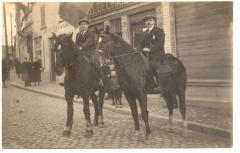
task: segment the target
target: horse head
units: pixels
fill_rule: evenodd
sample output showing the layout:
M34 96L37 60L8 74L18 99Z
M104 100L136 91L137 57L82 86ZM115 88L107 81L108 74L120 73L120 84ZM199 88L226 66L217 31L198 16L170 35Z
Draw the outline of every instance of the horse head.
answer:
M110 33L110 31L109 26L106 26L105 30L101 32L98 33L98 39L96 43L96 51L100 53L102 53L102 55L106 58L113 56L114 52L113 53L114 49L114 43L112 37L111 38L112 33Z
M74 44L72 40L72 33L70 34L63 34L57 37L55 33L51 33L53 34L54 44L52 50L53 51L56 53L56 71L57 75L61 75L63 72L65 67L71 64L74 60L76 53L74 46Z
M128 55L134 52L136 52L129 44L118 35L110 32L110 30L109 26L106 26L105 30L100 33L98 39L96 47L96 50L103 53L104 58L112 58L112 59L120 57L124 57L124 59Z

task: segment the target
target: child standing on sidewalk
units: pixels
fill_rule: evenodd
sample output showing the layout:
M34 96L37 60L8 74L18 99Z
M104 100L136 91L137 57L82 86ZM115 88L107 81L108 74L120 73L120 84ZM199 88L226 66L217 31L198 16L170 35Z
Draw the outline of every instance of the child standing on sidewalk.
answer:
M115 65L113 63L109 65L110 69L110 76L109 74L110 82L110 88L112 95L112 103L113 107L115 105L117 107L121 107L118 105L122 105L122 90L118 81L118 77L116 73Z

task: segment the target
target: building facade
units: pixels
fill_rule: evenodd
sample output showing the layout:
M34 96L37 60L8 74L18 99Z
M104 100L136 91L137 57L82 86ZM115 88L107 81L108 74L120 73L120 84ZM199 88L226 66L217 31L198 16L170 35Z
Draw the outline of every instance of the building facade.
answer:
M199 104L200 101L202 105L209 104L212 106L220 104L227 105L231 104L232 100L232 11L232 2L188 2L183 3L171 2L130 2L126 3L122 2L106 2L102 3L94 3L89 14L89 18L91 22L92 27L96 26L100 30L104 29L104 25L109 25L111 32L117 33L125 40L135 48L138 48L140 35L144 27L143 16L152 15L156 17L158 26L164 29L165 35L165 51L171 53L179 58L186 66L188 78L187 98L191 103ZM27 43L32 43L33 54L28 55L41 58L44 70L44 79L51 81L55 81L55 57L51 50L53 42L52 35L52 31L58 35L60 34L73 32L73 39L75 42L75 37L78 30L60 18L58 12L60 3L34 3L31 10L32 24L28 26L33 30L25 29L32 32L31 41L24 41ZM30 50L28 48L24 50Z

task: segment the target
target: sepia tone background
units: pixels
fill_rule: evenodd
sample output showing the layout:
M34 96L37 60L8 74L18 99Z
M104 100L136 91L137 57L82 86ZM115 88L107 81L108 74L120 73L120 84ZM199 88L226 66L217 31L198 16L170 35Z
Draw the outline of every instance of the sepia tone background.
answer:
M233 23L233 2L127 2L107 2L103 3L91 3L86 10L89 10L88 16L92 27L96 26L102 31L106 25L110 25L111 32L119 34L125 40L135 48L139 48L139 43L141 40L141 33L144 27L143 16L152 15L156 17L158 26L164 29L165 35L165 51L171 53L180 59L186 65L188 80L186 101L190 111L189 115L195 114L199 118L199 124L209 125L223 131L231 136L232 132L232 101L233 73L233 51L232 43ZM53 44L52 32L55 32L57 35L74 32L73 37L74 41L79 28L74 23L78 17L77 14L73 19L65 18L64 13L68 12L68 6L74 15L74 10L81 9L81 4L77 3L69 6L59 2L49 3L32 2L34 3L16 3L8 4L7 10L15 14L12 20L13 26L9 26L9 19L7 28L12 27L11 38L9 42L8 53L9 58L19 58L22 62L25 57L32 59L36 57L42 60L42 65L43 69L42 76L42 81L46 84L56 83L55 64L55 56L51 51ZM213 112L205 116L201 112L197 112L198 107L206 111ZM2 46L3 57L6 57L5 46ZM158 115L158 110L154 110L150 105L150 109ZM65 12L60 10L61 7L65 7ZM64 92L59 88L59 93ZM55 91L55 88L48 88ZM191 119L197 122L195 118ZM210 121L206 122L207 118Z

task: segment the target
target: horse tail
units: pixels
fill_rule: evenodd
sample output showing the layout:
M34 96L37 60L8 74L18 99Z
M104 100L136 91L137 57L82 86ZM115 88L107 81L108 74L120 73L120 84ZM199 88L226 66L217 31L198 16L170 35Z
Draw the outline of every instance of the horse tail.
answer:
M186 90L187 78L187 74L186 69L184 65L180 59L174 56L170 53L168 53L165 55L167 59L171 64L171 65L175 65L174 72L176 77L177 85L180 86Z

